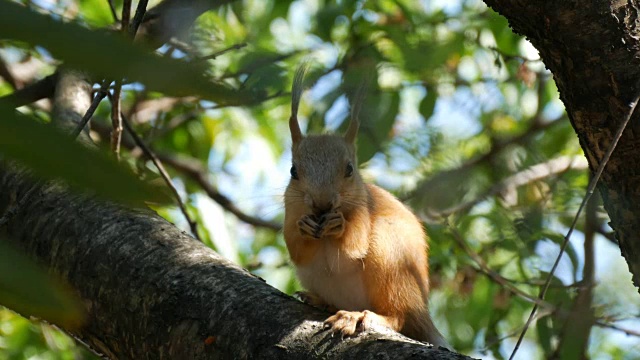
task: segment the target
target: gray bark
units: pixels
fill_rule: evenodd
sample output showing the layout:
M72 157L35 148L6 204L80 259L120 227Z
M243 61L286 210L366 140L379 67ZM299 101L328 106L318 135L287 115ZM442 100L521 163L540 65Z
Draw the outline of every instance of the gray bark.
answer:
M349 359L384 358L462 359L466 357L444 350L436 350L388 330L369 332L355 338L342 340L322 330L321 322L327 315L286 295L264 283L261 279L232 264L151 211L144 209L132 210L68 192L62 186L49 184L32 192L5 229L12 241L50 271L68 282L81 298L87 313L85 326L69 332L101 354L112 359L295 359L326 358ZM32 181L5 166L0 171L0 213L7 209L12 199L21 199L33 185Z
M18 201L22 204L2 232L15 244L51 272L67 282L82 300L87 317L83 327L65 330L97 352L111 359L306 359L316 358L359 359L375 358L386 359L420 358L425 359L463 359L467 357L443 349L436 350L387 329L375 329L357 337L343 340L322 330L322 320L329 315L295 300L239 267L230 263L148 209L130 209L71 192L59 184L36 182L14 166L0 163L0 215L4 213ZM164 41L168 35L177 33L204 11L225 2L169 0L149 11L141 31L146 36ZM64 77L67 81L60 81L58 76L52 78L56 83L56 122L59 127L72 128L73 119L81 117L86 109L90 89L80 77ZM179 16L174 13L182 8L189 10Z

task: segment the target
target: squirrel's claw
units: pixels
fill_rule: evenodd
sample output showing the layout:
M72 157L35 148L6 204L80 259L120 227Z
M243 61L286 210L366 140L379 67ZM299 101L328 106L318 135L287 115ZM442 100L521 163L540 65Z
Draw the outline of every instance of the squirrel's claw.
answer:
M300 234L310 236L319 239L326 236L331 237L339 237L344 233L345 221L343 214L340 212L332 212L326 214L319 218L319 219L312 215L304 215L297 223Z
M345 220L344 215L340 212L332 212L324 215L321 220L319 233L320 237L325 236L336 237L340 237L344 232L345 224Z
M324 329L331 329L332 334L339 333L343 339L345 337L355 336L361 332L365 331L368 327L367 325L366 312L348 311L340 310L334 315L326 319L324 323Z
M315 238L319 238L318 234L319 230L319 225L310 215L304 215L299 221L298 219L297 225L301 235L307 235Z

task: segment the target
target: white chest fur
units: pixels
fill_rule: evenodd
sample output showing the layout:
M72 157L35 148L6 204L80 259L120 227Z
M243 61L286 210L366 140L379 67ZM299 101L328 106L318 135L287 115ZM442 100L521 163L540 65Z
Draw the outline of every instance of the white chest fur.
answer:
M365 266L361 259L349 259L340 253L339 249L326 242L322 249L317 252L313 261L306 265L297 267L297 274L303 286L320 297L329 304L341 310L359 311L371 309L364 286L362 274Z

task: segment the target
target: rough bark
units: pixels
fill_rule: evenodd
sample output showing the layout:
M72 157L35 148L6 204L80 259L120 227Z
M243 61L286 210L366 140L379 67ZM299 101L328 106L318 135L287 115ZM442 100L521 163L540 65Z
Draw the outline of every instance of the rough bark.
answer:
M591 170L595 170L612 140L617 129L630 109L630 103L640 94L640 30L638 23L640 5L638 1L605 0L591 1L509 1L485 0L486 4L505 17L514 31L523 35L537 48L545 64L553 74L563 102L589 163ZM632 119L603 173L599 187L622 253L628 264L636 287L640 286L640 156L637 144L640 139L636 134L640 129L640 111Z
M68 282L81 298L87 313L85 326L70 332L93 349L112 359L237 359L250 358L279 359L342 358L347 359L386 358L462 359L466 357L444 350L436 350L384 329L342 341L321 329L321 322L327 315L280 292L244 270L230 263L150 210L131 210L68 192L61 187L49 184L31 193L25 204L12 219L5 232L16 244L49 270ZM0 212L6 209L12 200L24 196L33 183L6 167L0 169Z

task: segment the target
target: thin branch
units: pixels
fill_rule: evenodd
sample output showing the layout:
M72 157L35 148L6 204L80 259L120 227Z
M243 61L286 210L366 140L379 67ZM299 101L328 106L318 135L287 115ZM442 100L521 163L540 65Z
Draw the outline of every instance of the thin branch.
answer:
M115 155L116 158L119 162L120 156L120 149L123 127L122 123L121 98L122 83L124 79L116 79L113 92L113 96L110 98L112 106L111 113L112 125L111 150ZM123 34L131 36L133 38L145 12L147 1L139 1L134 21L137 20L137 25L129 27L131 4L131 0L124 0L123 4L122 15L121 30Z
M119 22L119 21L113 0L107 0L112 16L115 22Z
M100 88L96 93L90 107L86 112L82 119L81 123L77 126L71 134L72 137L75 138L82 132L93 115L98 106L102 99L107 96L108 92L108 88L110 84L106 79L102 84Z
M633 336L640 337L640 331L632 330L620 327L620 326L602 321L603 320L597 320L596 319L595 324L596 325L603 328L607 328L625 333L625 334Z
M598 233L614 244L618 244L618 242L616 238L615 239L615 234L613 231L609 231L607 230L603 227L600 228L595 231Z
M146 11L148 0L139 0L134 17L130 27L129 28L129 34L132 39L134 38L144 18Z
M508 177L490 188L483 194L472 200L458 204L448 209L432 214L427 214L427 216L437 218L443 218L458 212L469 210L486 199L504 192L509 189L521 186L541 180L553 175L561 174L571 169L578 170L583 170L588 168L588 164L584 156L563 156L549 160L546 162L534 165L522 171Z
M548 276L546 282L539 295L539 299L543 300L552 278L558 265L583 209L593 193L603 171L610 158L630 119L634 113L638 102L640 98L639 94L631 104L631 107L626 117L618 129L607 151L598 166L596 173L590 181L584 198L563 241L560 251ZM534 317L538 307L537 302L533 308L513 351L509 359L512 360L517 352L524 337Z
M225 195L220 192L215 186L208 181L208 171L197 160L183 156L177 156L165 153L156 153L156 156L164 163L183 173L194 181L206 192L208 196L222 207L222 208L236 216L239 220L256 227L260 227L277 231L281 230L282 226L280 223L266 220L247 214L235 206L231 200ZM108 137L109 128L102 123L97 123L92 126L101 136ZM123 137L123 145L132 151L136 146L128 136Z
M595 230L598 226L597 211L597 203L593 197L586 205L584 231L584 262L581 285L576 290L576 295L573 301L562 326L562 331L559 337L560 339L552 357L559 358L567 358L569 353L578 355L579 358L586 358L591 330L595 323L595 318L594 311L592 307L593 301L593 288L595 284L594 246Z
M132 0L124 0L123 3L122 13L121 18L121 31L126 34L127 33L130 21L131 9Z
M230 51L234 50L238 50L243 48L247 46L247 43L238 43L217 52L215 52L209 55L199 58L198 61L200 61L213 60L222 55Z
M136 133L127 119L122 113L121 116L124 126L132 137L137 145L137 146L141 148L145 154L154 164L167 185L168 185L175 197L180 209L188 223L195 238L202 241L198 233L197 224L190 216L177 190L173 184L168 173L166 171L162 163L155 154Z
M114 89L112 97L110 97L112 107L111 108L112 129L111 144L111 150L115 155L116 158L119 162L120 158L120 147L122 135L123 128L122 124L121 107L121 98L122 80L118 79L120 80L116 80Z
M16 108L22 106L27 105L42 99L52 96L54 92L58 76L57 72L29 85L2 97L0 97L0 102Z
M454 240L463 251L480 267L480 270L492 280L527 301L551 310L555 310L556 307L523 291L516 287L503 277L489 267L479 254L471 249L457 229L448 219L444 219L444 224L451 233Z
M540 58L534 59L530 59L525 57L521 55L513 54L509 54L496 47L492 46L486 48L492 51L497 55L499 55L504 58L504 60L508 61L513 60L518 60L524 62L522 63L531 62L540 62L541 60Z
M262 227L277 231L281 230L282 226L280 223L272 222L249 215L240 210L229 198L219 192L217 188L210 183L207 179L208 172L202 166L198 161L188 161L186 159L167 154L158 154L158 157L168 164L184 173L197 183L207 194L211 198L223 208L227 211L233 214L242 221L257 227Z
M563 115L549 122L542 122L534 118L531 125L526 131L519 135L503 140L492 142L491 147L488 152L470 159L457 167L447 170L442 171L430 178L423 181L409 194L403 197L402 200L407 200L424 191L425 188L429 188L434 181L451 176L458 176L458 174L474 167L482 163L491 161L495 157L503 150L509 146L517 144L524 144L530 141L538 133L563 122L562 119L567 115Z
M181 41L175 38L171 38L168 42L168 43L171 47L180 51L190 56L195 57L197 53L193 46L192 47L189 43L182 41ZM168 53L167 51L168 55L170 55L169 51Z
M220 80L224 80L230 78L235 78L243 74L250 73L262 67L282 61L287 59L293 56L307 52L306 50L300 50L294 51L285 54L281 54L269 58L265 58L255 61L252 63L236 72L223 74L220 78Z
M156 139L161 138L175 129L184 125L185 124L198 118L201 110L195 110L189 112L178 115L173 117L161 127L151 136L147 138L147 142L152 142Z

